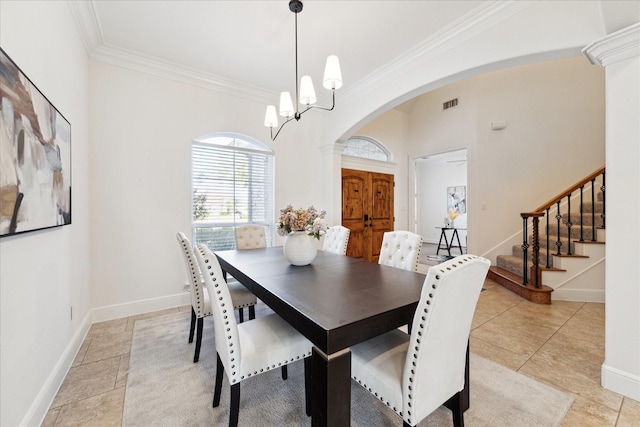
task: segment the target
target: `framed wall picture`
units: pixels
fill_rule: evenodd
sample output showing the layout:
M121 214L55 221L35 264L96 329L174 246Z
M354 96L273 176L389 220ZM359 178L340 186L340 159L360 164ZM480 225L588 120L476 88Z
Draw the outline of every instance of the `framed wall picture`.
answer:
M461 214L466 213L466 186L454 186L447 188L447 211L449 212L452 210Z
M0 47L0 237L71 224L71 128L70 124Z

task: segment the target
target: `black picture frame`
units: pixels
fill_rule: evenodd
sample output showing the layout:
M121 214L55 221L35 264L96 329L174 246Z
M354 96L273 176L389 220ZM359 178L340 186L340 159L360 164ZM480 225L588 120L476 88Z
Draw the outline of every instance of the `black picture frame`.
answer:
M0 237L4 237L71 224L71 124L21 70L2 48L0 48L0 142Z

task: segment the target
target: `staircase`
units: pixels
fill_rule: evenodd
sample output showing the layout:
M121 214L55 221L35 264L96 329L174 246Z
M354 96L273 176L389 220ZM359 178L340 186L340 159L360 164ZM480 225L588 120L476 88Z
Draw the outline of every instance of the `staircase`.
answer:
M552 291L556 300L604 302L605 244L605 204L604 181L604 166L533 212L521 214L524 222L523 230L527 230L527 236L522 245L513 245L511 255L497 255L496 266L491 266L488 277L524 298L537 303L550 304ZM599 189L595 179L601 177L602 183ZM528 219L533 219L533 224L529 226ZM584 197L585 191L592 195ZM538 262L534 263L536 252ZM527 263L526 271L524 265L525 258ZM586 198L590 200L580 202Z

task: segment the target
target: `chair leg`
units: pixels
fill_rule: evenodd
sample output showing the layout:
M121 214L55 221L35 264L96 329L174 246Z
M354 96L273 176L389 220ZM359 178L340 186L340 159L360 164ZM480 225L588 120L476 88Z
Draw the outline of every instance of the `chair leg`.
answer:
M203 318L198 318L197 321L196 342L194 358L194 363L197 363L199 359L199 356L201 345L203 329Z
M244 309L245 308L242 307L238 308L239 318L239 323L245 322L244 321Z
M218 407L220 402L222 384L223 380L224 372L224 367L220 358L219 354L216 353L217 357L216 377L215 380L214 395L212 407Z
M196 321L196 315L194 310L192 307L191 316L190 330L189 337L189 343L192 343L195 329Z
M249 306L248 311L249 309L249 319L251 320L255 319L255 305L251 305L253 306Z
M403 421L403 427L411 427L410 424L409 424L405 421Z
M305 408L307 417L312 415L312 394L311 396L312 391L311 366L311 357L306 357L304 360L305 387Z
M453 397L452 406L451 411L452 409L453 423L454 427L464 427L464 412L462 408L462 404L461 397L462 392L457 392Z
M283 381L288 379L288 369L287 365L283 365L281 368L281 373Z
M240 392L240 383L237 383L231 386L230 414L229 423L229 427L237 427L238 425L239 414Z

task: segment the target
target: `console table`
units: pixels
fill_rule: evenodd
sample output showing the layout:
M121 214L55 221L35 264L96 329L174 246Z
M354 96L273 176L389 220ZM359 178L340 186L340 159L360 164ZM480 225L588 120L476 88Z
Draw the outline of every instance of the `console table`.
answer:
M467 230L462 228L440 227L435 227L442 230L441 232L436 254L438 256L441 249L446 249L448 256L452 256L451 253L451 249L456 248L460 249L460 254L463 255L463 250L460 241L459 237L458 230ZM450 239L447 238L446 232L451 230L452 232ZM444 239L444 245L441 243ZM453 244L457 241L457 245Z

